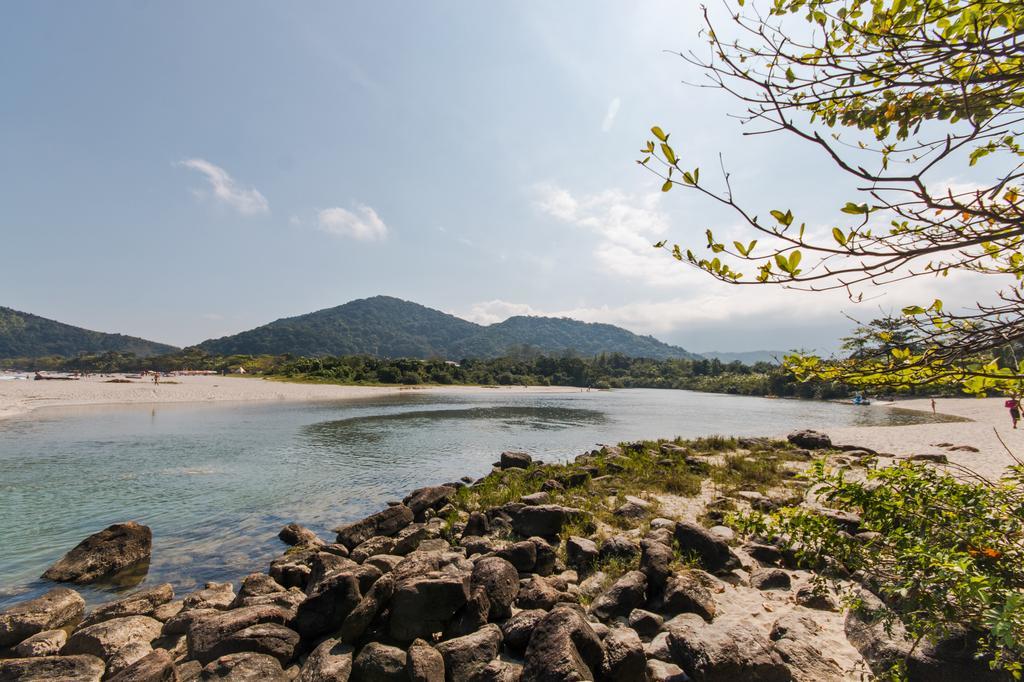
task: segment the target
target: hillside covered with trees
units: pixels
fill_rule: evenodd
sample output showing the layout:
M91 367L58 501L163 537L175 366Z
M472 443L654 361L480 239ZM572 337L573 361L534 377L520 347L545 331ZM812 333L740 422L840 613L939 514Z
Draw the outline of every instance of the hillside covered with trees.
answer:
M240 354L261 354L317 357L367 354L379 357L428 359L495 358L507 355L515 348L527 346L539 354L556 355L568 352L586 356L602 353L620 353L627 356L660 359L700 357L681 348L666 344L650 336L641 336L612 325L587 323L565 318L517 316L494 325L484 326L411 302L384 296L356 300L333 308L280 320L231 336L205 341L197 346L206 352L223 355Z
M123 352L143 357L174 352L178 349L173 346L130 336L93 331L0 306L0 358L59 356L75 356L81 353Z

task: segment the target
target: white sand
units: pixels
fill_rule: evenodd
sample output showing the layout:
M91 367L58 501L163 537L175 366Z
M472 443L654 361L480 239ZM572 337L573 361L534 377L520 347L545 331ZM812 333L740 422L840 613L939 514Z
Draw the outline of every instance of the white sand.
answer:
M47 381L17 380L0 381L0 419L20 415L39 408L112 404L144 404L224 401L324 401L366 398L408 391L547 392L576 391L580 389L557 387L499 387L491 388L458 386L425 388L374 386L349 386L279 382L250 377L198 376L182 376L165 379L157 386L149 379L138 379L128 383L110 383L110 377L94 377L69 381L51 380Z
M860 427L820 429L830 435L834 443L867 446L881 453L891 453L902 457L918 454L941 453L946 455L951 462L967 467L990 479L997 478L1014 460L999 441L1000 437L1016 456L1024 459L1024 421L1014 431L1007 409L1003 407L1004 398L938 398L936 407L938 413L968 418L969 422L953 422L891 427ZM896 407L931 412L930 402L927 398L896 402ZM946 442L955 446L966 445L978 448L979 452L959 452L940 445ZM873 404L869 409L887 409Z

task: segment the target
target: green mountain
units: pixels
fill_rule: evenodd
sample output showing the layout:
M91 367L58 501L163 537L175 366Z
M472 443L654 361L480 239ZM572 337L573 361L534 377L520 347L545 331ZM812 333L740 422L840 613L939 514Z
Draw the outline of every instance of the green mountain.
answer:
M132 353L138 356L148 356L174 352L176 347L120 334L111 334L89 330L0 306L0 358L39 357L54 355L69 357L84 352L97 352L114 351Z
M514 317L498 324L484 326L414 303L386 296L378 296L353 301L337 307L276 321L236 335L204 341L197 347L214 354L289 354L303 356L369 354L385 357L446 358L450 359L499 357L528 348L534 352L548 354L573 352L583 355L618 352L631 357L666 358L700 358L684 349L663 343L649 336L640 336L613 325L585 323L565 318Z

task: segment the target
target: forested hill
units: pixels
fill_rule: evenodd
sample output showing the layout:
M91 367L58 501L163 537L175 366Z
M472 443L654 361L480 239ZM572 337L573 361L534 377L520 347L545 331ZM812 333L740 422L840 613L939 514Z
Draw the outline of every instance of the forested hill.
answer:
M59 356L72 357L84 352L90 353L112 351L131 353L141 357L170 353L176 351L176 347L131 336L93 331L0 306L0 358Z
M354 301L337 307L276 321L236 335L205 341L198 345L202 350L217 354L290 354L300 356L328 356L368 354L384 357L438 358L495 358L519 352L528 347L531 351L548 355L572 352L587 356L603 353L620 353L628 356L658 359L699 357L681 348L663 343L649 336L640 336L613 325L585 323L565 318L513 317L501 323L488 326L479 325L425 306L391 297L378 296Z

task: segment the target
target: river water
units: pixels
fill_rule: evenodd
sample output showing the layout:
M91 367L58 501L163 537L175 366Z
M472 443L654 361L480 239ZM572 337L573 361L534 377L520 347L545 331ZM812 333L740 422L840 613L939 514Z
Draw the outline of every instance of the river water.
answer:
M89 534L118 521L134 520L153 527L153 558L143 585L169 581L180 595L210 580L236 580L250 572L262 569L285 548L275 536L282 525L296 520L330 539L329 528L373 512L416 487L485 474L502 450L523 450L545 461L566 460L599 444L646 438L711 435L779 435L799 427L909 424L935 420L932 415L889 408L756 398L667 390L630 390L554 393L453 391L409 392L368 400L321 403L221 403L47 409L0 424L0 607L52 587L37 578L47 566ZM115 586L82 590L90 602L112 599Z

